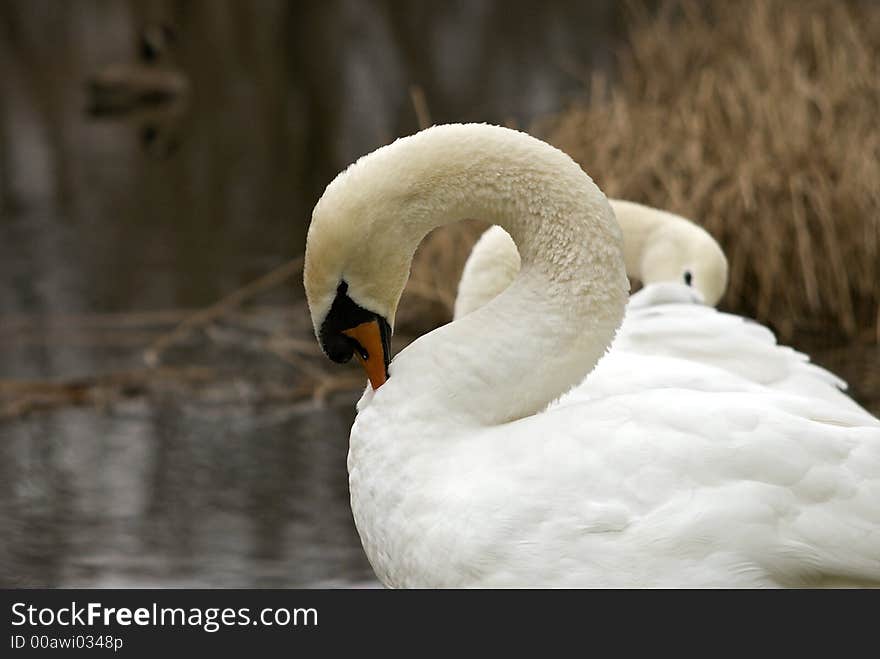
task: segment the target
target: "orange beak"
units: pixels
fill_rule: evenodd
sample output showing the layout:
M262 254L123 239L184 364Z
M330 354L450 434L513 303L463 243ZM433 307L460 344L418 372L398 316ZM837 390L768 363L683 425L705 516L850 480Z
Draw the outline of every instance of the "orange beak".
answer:
M376 390L386 382L387 376L384 348L379 324L375 319L341 332L356 341L363 350L354 350L365 371L373 389Z

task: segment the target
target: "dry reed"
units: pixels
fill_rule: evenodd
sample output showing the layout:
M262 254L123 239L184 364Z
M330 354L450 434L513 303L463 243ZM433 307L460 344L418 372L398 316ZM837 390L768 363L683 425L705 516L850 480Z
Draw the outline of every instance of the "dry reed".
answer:
M543 136L576 158L608 194L679 212L700 222L722 243L731 263L731 279L723 306L773 326L784 339L818 331L830 342L858 339L877 343L880 333L880 3L863 2L758 0L747 2L669 3L653 14L632 6L627 42L619 55L618 78L613 86L596 79L588 106L575 107L541 124Z

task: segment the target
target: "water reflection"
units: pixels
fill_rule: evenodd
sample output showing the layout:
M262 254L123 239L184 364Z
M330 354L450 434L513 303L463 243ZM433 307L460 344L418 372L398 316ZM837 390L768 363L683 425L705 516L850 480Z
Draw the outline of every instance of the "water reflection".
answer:
M294 406L271 409L212 408L169 397L163 400L130 402L106 412L66 409L7 425L2 429L3 581L5 585L277 586L342 585L369 581L372 577L350 517L345 467L346 435L354 414L349 399L328 410Z

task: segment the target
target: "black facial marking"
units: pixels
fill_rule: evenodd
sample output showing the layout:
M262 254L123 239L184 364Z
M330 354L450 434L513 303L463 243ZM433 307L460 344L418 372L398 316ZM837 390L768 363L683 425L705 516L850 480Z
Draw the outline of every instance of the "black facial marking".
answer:
M341 332L374 320L378 321L384 352L384 361L386 369L390 361L391 351L391 329L386 319L358 305L347 295L348 283L343 280L337 288L336 296L327 315L319 330L319 340L325 354L334 362L341 363L349 362L356 349L363 359L370 357L367 350L354 339Z
M691 271L687 270L684 273L684 281L687 286L691 286L693 277Z

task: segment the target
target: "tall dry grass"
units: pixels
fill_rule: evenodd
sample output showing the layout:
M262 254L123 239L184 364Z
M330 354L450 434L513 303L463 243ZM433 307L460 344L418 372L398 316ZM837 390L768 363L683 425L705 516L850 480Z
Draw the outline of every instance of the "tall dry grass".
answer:
M543 136L576 158L608 194L668 209L699 221L722 243L731 265L729 290L722 303L725 307L772 325L786 341L803 332L820 332L832 340L879 341L880 330L880 2L757 0L747 2L673 2L653 14L635 5L630 13L627 44L619 54L618 79L610 86L596 79L590 105L573 108L541 124Z

